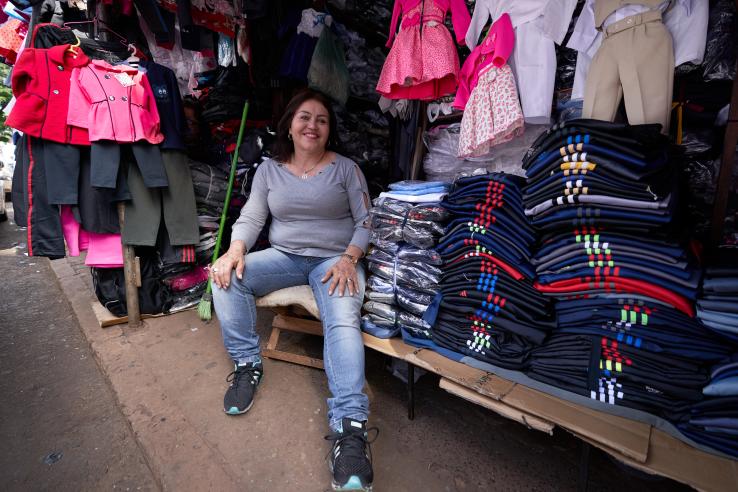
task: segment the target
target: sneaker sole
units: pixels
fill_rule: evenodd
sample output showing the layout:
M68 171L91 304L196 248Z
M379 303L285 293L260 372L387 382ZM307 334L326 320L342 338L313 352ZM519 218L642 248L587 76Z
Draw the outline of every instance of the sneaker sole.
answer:
M244 413L248 412L253 405L254 404L254 400L252 400L248 407L242 410L240 410L236 407L232 407L229 409L224 409L224 412L228 415L232 415L232 416L244 414Z
M363 486L359 477L353 475L344 485L340 485L332 481L332 489L335 491L357 491L372 492L372 485Z

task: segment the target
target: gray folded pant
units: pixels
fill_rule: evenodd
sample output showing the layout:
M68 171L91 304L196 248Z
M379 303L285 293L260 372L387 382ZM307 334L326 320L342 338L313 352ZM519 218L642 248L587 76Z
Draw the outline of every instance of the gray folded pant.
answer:
M161 154L169 186L165 188L148 188L137 166L133 165L129 166L127 180L132 199L126 203L125 222L122 237L123 244L141 246L155 246L162 215L171 245L175 246L199 244L199 234L194 189L186 156L184 152L177 150L162 150Z

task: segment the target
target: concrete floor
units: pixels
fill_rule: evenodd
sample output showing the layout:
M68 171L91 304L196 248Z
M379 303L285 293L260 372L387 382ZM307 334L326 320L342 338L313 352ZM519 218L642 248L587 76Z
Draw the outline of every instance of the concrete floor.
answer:
M3 272L0 346L1 392L11 404L0 406L0 437L5 445L0 453L0 489L65 488L83 490L116 488L184 490L321 491L329 489L330 478L324 459L330 445L324 440L327 388L324 372L282 362L265 360L265 376L251 412L234 418L222 412L222 399L231 365L221 343L217 321L205 325L193 311L146 321L144 327L131 331L126 325L100 329L93 314L89 271L77 260L53 261L61 292L46 260L23 257L0 257ZM440 390L436 376L424 375L416 386L416 419L407 420L404 384L390 373L383 356L368 349L366 371L371 403L370 425L381 428L373 447L376 491L577 490L579 440L558 428L552 436L534 431ZM672 481L648 477L616 464L599 451L593 450L589 490L670 491L688 489ZM288 346L319 357L321 339L296 335L286 340ZM271 314L260 310L259 331L265 344ZM52 465L40 464L44 456L58 449L64 451L63 459ZM0 225L0 249L7 248L7 224Z

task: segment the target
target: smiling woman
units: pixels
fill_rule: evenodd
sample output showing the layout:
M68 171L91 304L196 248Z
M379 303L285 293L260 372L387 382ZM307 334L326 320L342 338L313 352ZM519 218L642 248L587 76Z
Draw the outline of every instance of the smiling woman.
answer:
M224 411L231 416L249 411L263 373L256 324L255 296L263 296L273 291L297 285L310 284L316 299L324 327L324 360L332 398L328 399L328 420L333 433L327 438L335 442L330 462L335 490L371 486L373 474L367 451L368 398L364 393L364 350L360 328L360 311L364 294L365 274L359 259L365 254L369 240L369 202L366 181L357 164L336 152L336 120L328 99L317 91L305 90L292 99L278 125L274 157L259 166L254 177L250 196L233 228L230 248L211 268L214 304L221 327L225 346L236 367L227 380L232 383L224 396ZM270 215L272 219L269 232L270 249L247 254Z

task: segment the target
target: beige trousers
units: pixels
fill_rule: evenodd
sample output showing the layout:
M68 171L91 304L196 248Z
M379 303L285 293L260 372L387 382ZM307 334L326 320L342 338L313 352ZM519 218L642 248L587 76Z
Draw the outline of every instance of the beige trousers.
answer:
M592 62L586 83L582 117L613 121L623 95L629 124L661 123L663 133L668 133L672 101L674 66L674 54L671 34L661 21L661 13L656 11L628 17L605 28L603 41Z

